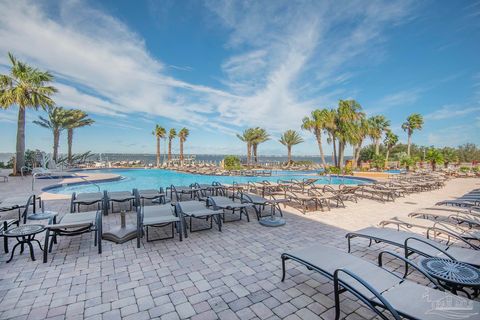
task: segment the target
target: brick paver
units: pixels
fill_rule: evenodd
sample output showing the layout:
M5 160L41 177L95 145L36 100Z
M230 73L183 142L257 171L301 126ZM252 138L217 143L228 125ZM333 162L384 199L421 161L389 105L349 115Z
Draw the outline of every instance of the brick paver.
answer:
M477 181L459 179L448 182L446 189L399 198L396 203L381 204L368 200L360 200L359 204L347 203L347 208L334 209L329 212L317 212L304 215L288 207L285 213L286 225L280 228L266 228L259 225L251 212L252 222L243 221L226 223L221 233L214 229L190 234L182 243L176 239L146 243L144 238L139 249L133 241L119 245L103 241L103 254L97 254L92 235L86 234L76 237L60 237L46 264L42 264L40 251L36 247L37 261L30 261L28 254L16 254L12 262L6 265L7 254L0 255L0 319L56 319L116 319L121 318L139 320L152 318L173 319L332 319L334 315L333 286L327 279L292 262L288 262L286 282L280 282L281 272L280 254L286 250L312 244L327 244L346 251L345 232L374 224L386 217L403 214L445 198L447 194L460 195L473 187ZM342 310L348 319L371 319L374 314L350 295L343 294ZM368 248L365 241L355 240L352 253L374 262L381 248L393 249L380 243ZM45 207L64 213L70 208L68 200L48 200ZM118 215L110 214L104 218L104 230L119 223ZM402 264L394 262L388 264L391 269L401 270ZM134 215L130 212L129 220L134 222ZM0 192L7 188L2 184Z

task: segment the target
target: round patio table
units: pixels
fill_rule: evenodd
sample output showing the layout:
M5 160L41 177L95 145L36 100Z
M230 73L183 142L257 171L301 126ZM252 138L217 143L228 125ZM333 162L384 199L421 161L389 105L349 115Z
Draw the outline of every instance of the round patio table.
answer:
M467 287L474 289L474 297L478 296L480 285L480 269L474 267L463 262L440 258L432 257L421 260L420 264L427 273L439 281L439 284L456 295L458 290L463 292L470 298L470 294L463 289Z
M21 244L21 253L23 253L25 243L29 247L31 259L35 262L35 257L32 243L33 241L37 242L41 250L44 251L39 241L35 238L36 234L42 233L45 229L45 226L40 224L29 224L27 225L23 225L6 230L3 234L4 237L11 238L16 238L17 242L13 248L10 258L7 262L8 264L12 260L16 248Z

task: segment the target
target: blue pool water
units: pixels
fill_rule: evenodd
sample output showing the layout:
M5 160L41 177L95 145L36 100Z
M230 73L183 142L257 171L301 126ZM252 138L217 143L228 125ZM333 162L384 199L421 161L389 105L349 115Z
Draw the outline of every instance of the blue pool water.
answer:
M405 170L395 169L391 169L389 170L385 170L384 172L392 174L399 174L405 172Z
M180 186L186 186L192 183L197 182L201 184L211 184L214 180L223 184L242 183L246 183L249 181L261 181L266 180L274 182L281 180L315 178L320 179L315 183L324 184L361 184L369 181L360 179L337 177L328 177L318 176L318 172L312 171L273 171L271 177L253 177L231 176L212 176L183 173L170 170L156 169L103 169L101 170L90 170L91 173L114 173L122 176L123 180L97 183L102 190L115 191L126 191L134 188L141 189L155 189L161 187L166 187L171 185ZM91 184L76 184L72 185L61 186L47 189L49 193L64 194L70 194L73 192L95 192L99 190Z

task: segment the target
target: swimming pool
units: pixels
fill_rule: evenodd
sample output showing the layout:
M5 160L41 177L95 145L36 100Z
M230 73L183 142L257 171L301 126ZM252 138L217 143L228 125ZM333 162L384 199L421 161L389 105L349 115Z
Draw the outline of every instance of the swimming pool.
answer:
M133 188L142 189L156 189L172 185L181 186L185 186L195 182L202 184L211 184L214 180L223 184L242 183L246 183L250 181L271 181L295 179L301 180L307 178L318 178L317 183L324 184L347 184L351 185L367 183L373 181L369 179L336 177L331 177L318 176L318 172L314 171L273 171L270 177L221 176L212 176L184 173L171 170L159 169L102 169L100 170L89 170L88 173L111 173L121 175L123 179L115 181L100 182L96 183L102 190L115 191L121 191L132 190ZM79 184L65 185L45 188L44 191L57 194L70 194L73 192L95 192L99 190L93 184Z

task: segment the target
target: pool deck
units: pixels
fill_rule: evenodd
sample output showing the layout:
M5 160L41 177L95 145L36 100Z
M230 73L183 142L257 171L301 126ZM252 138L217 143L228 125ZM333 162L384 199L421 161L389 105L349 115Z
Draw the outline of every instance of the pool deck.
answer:
M0 254L0 319L192 319L196 320L219 319L334 319L333 283L325 278L292 262L287 262L287 276L285 282L280 282L281 272L280 254L287 250L315 244L330 245L346 251L345 233L376 224L383 219L395 216L403 217L417 209L430 206L441 200L452 199L480 186L480 179L463 178L450 180L443 189L409 195L394 202L382 203L362 198L357 204L348 202L346 208L335 208L330 211L302 214L289 206L285 211L286 226L278 228L266 228L259 225L251 212L251 222L242 221L226 223L221 233L214 229L190 234L182 243L176 239L148 242L143 238L141 248L136 248L133 241L121 244L103 241L103 253L98 256L91 234L74 237L61 237L44 265L40 258L40 250L36 247L37 261L31 261L28 254L16 254L12 262L7 264L8 255ZM342 317L349 315L347 319L372 319L375 315L350 294L342 294ZM375 263L381 249L396 250L390 246L377 243L368 248L368 241L356 239L353 243L353 254ZM29 179L12 178L6 183L0 182L0 195L30 192L31 183ZM46 198L46 208L64 213L69 210L69 200ZM104 230L119 224L118 214L110 214L104 218ZM389 269L401 272L403 266L396 262L388 262ZM424 280L415 273L409 277L426 284ZM38 181L37 191L51 182ZM128 213L131 222L134 218L133 213Z

